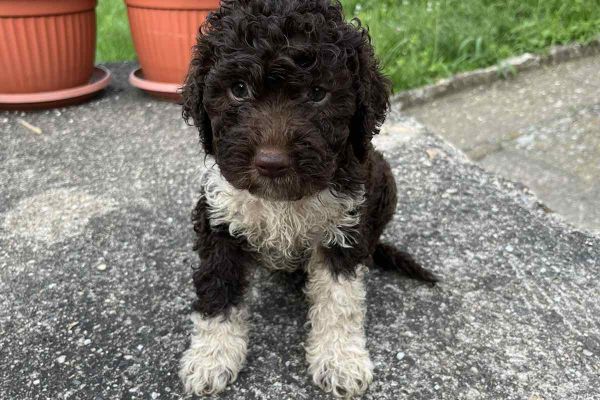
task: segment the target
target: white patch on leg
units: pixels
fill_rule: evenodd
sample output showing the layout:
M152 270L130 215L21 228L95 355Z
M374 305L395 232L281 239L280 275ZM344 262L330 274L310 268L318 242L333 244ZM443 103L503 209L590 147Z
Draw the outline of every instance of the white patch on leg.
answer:
M179 375L183 383L186 392L198 395L217 393L223 391L227 384L235 381L246 357L248 335L247 314L244 309L233 308L228 318L221 316L210 318L204 318L200 313L193 313L191 317L194 326L189 349L184 352L180 364Z
M325 391L330 392L339 397L351 397L365 392L373 377L373 366L367 350L364 330L365 302L366 293L363 280L366 267L358 265L356 277L332 276L328 266L324 264L319 254L314 254L309 264L306 293L310 301L309 320L311 327L306 348L306 354L309 365L308 369L315 383Z

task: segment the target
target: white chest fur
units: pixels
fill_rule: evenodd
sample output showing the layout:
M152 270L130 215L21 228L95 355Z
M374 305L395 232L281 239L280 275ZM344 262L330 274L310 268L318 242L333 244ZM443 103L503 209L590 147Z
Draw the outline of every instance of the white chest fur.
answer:
M313 196L296 201L271 201L255 197L247 191L236 189L223 178L217 166L207 169L202 179L204 194L208 207L210 223L214 226L224 224L229 225L229 231L232 236L244 236L250 246L261 255L266 267L273 269L294 269L310 250L320 244L324 246L338 245L344 247L351 247L354 243L354 228L359 223L359 214L355 212L364 200L364 196L352 197L337 194L328 189Z

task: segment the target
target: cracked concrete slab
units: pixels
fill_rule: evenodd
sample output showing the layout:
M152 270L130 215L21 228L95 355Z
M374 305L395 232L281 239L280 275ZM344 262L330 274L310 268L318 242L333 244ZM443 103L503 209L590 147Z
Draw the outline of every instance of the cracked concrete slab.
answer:
M523 73L511 79L465 90L404 111L456 145L483 166L510 179L522 182L531 188L551 208L579 227L600 232L600 198L598 194L600 183L600 82L597 78L600 64L600 54Z

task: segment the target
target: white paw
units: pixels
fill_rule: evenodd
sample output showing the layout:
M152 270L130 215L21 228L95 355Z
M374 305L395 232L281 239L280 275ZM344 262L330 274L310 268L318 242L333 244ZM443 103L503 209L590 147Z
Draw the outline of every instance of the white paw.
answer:
M182 356L179 374L186 392L198 395L208 395L218 393L224 390L227 384L235 381L239 368L225 366L227 359L219 359L213 355L199 355L195 350L190 348Z
M307 353L307 357L309 361L309 370L314 382L326 392L331 392L334 396L349 398L363 394L367 389L373 378L373 365L370 359L367 351L363 348L357 348L355 349L342 349L335 351L328 351L321 348L322 354L315 354Z
M180 369L179 374L186 392L198 395L208 395L222 392L228 384L235 381L246 357L248 331L243 313L235 309L226 321L218 317L206 319L195 313L191 316L194 323L194 332L192 336L190 348L184 352L180 362Z

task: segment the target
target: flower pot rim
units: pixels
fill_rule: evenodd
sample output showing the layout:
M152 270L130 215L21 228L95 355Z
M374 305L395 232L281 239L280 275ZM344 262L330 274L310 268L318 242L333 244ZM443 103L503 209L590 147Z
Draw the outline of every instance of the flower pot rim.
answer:
M0 18L41 16L54 15L61 15L81 12L94 10L98 0L0 0Z
M137 88L141 89L145 91L167 95L175 95L179 93L184 83L157 82L149 80L144 78L142 68L138 67L131 71L129 78L129 83L133 86Z
M52 91L33 93L11 94L0 94L0 109L7 108L36 108L39 106L44 106L41 108L52 107L53 103L64 104L73 104L79 99L84 99L103 89L110 83L112 75L110 71L106 67L100 66L95 66L92 76L86 84L70 88Z
M149 94L154 96L160 99L172 102L181 103L182 99L181 94L181 87L183 83L180 84L151 81L144 78L142 69L139 67L131 71L129 75L129 83L133 86L144 91Z
M155 9L178 10L201 10L212 11L219 7L221 1L217 0L124 0L128 7Z

